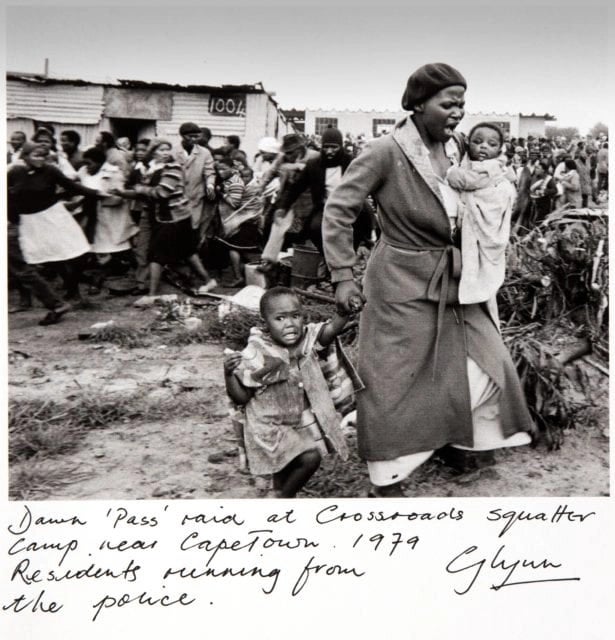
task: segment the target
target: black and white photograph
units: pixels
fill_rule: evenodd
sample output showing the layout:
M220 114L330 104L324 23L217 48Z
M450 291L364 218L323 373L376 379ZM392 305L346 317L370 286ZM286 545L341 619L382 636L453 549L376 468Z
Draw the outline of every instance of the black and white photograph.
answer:
M614 621L609 599L615 562L609 412L609 130L614 110L607 2L392 2L215 0L196 5L19 3L5 6L4 114L6 246L3 392L5 416L0 635L13 640L168 638L171 634L260 640L394 637L607 640Z
M7 9L6 117L8 210L9 488L11 499L510 496L608 496L608 107L604 91L607 33L600 11L535 9L531 20L515 8L450 8L454 31L439 22L437 9L383 11L373 7L316 11L309 8L165 8L23 7Z

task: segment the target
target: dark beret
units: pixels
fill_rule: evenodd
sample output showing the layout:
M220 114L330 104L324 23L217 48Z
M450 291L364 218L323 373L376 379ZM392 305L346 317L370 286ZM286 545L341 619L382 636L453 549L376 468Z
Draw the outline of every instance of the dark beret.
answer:
M418 69L409 77L405 91L403 95L401 104L404 110L413 110L415 106L422 103L446 87L457 85L467 87L466 81L459 71L444 63L431 63L423 66Z
M201 130L198 125L192 122L186 122L180 125L179 131L180 135L187 135L191 133L195 133L202 134Z

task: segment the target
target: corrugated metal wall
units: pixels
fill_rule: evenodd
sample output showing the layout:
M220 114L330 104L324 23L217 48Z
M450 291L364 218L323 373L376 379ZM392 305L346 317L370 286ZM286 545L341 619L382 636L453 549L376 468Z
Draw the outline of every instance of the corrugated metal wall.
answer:
M9 80L6 85L7 97L7 118L32 118L48 122L90 125L96 124L100 121L104 106L102 86L43 85Z
M209 94L173 92L173 116L171 121L158 121L157 126L158 135L179 140L178 127L184 122L194 122L201 127L209 127L216 136L224 136L232 134L243 136L246 130L246 118L235 116L214 116L209 113Z

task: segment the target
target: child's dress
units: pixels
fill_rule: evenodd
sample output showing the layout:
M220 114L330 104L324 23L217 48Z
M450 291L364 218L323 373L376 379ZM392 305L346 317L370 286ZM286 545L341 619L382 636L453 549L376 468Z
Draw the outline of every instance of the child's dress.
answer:
M510 221L516 194L515 188L506 177L506 169L502 158L480 161L466 160L462 165L451 167L447 173L447 182L453 189L460 190L463 209L460 216L462 265L459 289L459 300L461 304L470 304L489 301L504 282L506 264L505 253L510 234Z
M334 449L343 459L347 459L348 451L340 424L340 415L336 412L327 383L321 369L317 352L322 349L317 340L324 323L305 325L303 338L298 345L290 349L275 344L267 334L256 328L251 329L248 345L242 352L243 359L235 374L245 387L255 391L245 408L244 443L249 467L252 474L257 475L271 474L280 471L297 456L309 450L317 449L323 456Z

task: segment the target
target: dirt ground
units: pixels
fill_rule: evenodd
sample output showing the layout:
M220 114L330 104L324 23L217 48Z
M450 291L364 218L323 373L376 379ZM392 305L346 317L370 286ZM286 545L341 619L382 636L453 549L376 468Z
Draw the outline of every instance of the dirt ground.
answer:
M37 401L53 402L55 406L76 408L83 402L132 403L133 411L82 433L74 445L57 453L42 451L31 457L20 456L10 463L10 492L13 499L39 499L253 498L267 496L268 481L240 471L223 383L222 364L224 344L215 341L180 345L167 344L170 333L160 332L152 337L149 346L133 348L78 338L78 332L97 322L112 320L121 327L149 326L156 317L156 308L138 309L132 306L135 296L116 297L104 292L91 298L92 308L68 313L60 324L47 327L37 326L45 310L39 307L9 317L9 399L15 409ZM436 460L429 461L407 481L407 496L594 496L609 495L608 377L581 363L590 380L591 400L575 429L566 430L560 450L548 451L545 445L496 452L497 465L459 476ZM354 453L346 464L329 457L300 497L365 497L369 484L364 466ZM209 319L215 316L215 305L195 311ZM356 452L354 433L349 429L350 447ZM61 436L62 413L54 423Z

